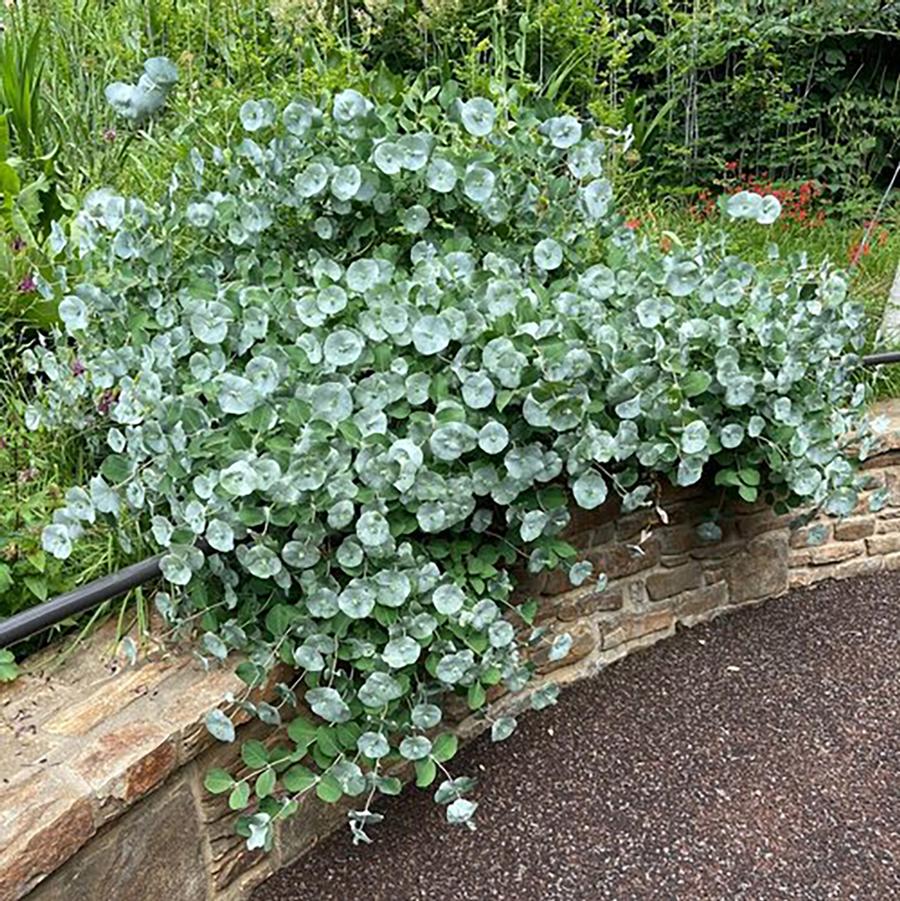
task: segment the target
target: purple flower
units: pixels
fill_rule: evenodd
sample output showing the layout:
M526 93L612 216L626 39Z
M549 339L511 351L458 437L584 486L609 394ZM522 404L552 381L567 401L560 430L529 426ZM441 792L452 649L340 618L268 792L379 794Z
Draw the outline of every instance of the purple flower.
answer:
M29 274L21 280L18 286L18 292L24 294L33 293L37 288L36 282L32 274Z
M115 395L114 392L107 389L103 393L97 405L98 412L103 415L108 413L115 399Z
M103 131L102 135L104 142L111 143L115 141L117 137L117 131L113 128L108 128Z
M16 236L11 242L11 247L13 251L18 253L25 249L26 243L21 236Z
M77 358L72 361L71 368L72 375L76 377L83 375L86 370L85 365Z

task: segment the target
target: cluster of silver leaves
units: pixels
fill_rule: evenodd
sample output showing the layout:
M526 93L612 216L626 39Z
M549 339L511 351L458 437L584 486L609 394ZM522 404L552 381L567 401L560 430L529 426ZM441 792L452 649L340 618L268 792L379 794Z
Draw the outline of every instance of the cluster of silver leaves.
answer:
M265 99L241 107L242 134L231 147L192 152L161 201L151 203L99 189L90 196L67 236L60 317L67 335L28 356L42 388L28 416L32 427L73 425L101 438L103 462L88 485L73 486L43 537L46 549L61 558L97 516L143 518L164 554L162 569L169 586L156 603L170 624L201 622L204 657L243 653L240 674L251 689L281 660L297 668L295 682L279 685L278 703L236 700L274 726L300 700L312 714L293 720L293 746L276 759L255 749L256 807L240 823L252 847L269 845L274 821L290 813L308 790L331 802L345 794L367 798L350 819L358 838L377 817L368 807L373 793L397 788L380 767L396 756L414 762L421 785L444 775L437 793L452 822L472 822L467 781L447 774L451 739L435 735L444 698L457 693L481 712L490 685L523 691L533 671L521 646L544 639L514 603L510 564L521 558L533 573L566 564L574 585L593 577L562 538L572 502L590 510L616 495L625 511L655 503L660 479L689 486L712 468L719 483L750 501L771 489L787 500L846 514L856 503L853 465L840 448L847 433L861 434L865 392L854 381L864 322L840 271L776 253L760 268L702 245L664 251L622 226L604 170L604 136L569 115L540 120L528 108L499 108L484 97L462 101L449 88L378 104L353 90L279 109ZM218 772L210 789L230 792L236 809L249 805L249 782ZM216 711L208 725L224 741L235 737L230 718ZM493 724L495 739L507 737L515 722L506 716ZM549 652L563 658L572 640L561 634ZM553 702L552 688L534 694L534 706Z

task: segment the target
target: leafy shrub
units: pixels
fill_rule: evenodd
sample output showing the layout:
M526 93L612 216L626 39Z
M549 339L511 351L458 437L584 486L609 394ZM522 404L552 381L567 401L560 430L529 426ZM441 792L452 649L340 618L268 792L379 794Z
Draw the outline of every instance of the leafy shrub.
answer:
M152 57L144 62L143 71L136 84L121 82L113 82L105 88L106 99L118 114L135 123L141 123L162 108L169 92L178 80L178 69L167 57Z
M274 725L287 721L288 746L245 745L246 778L214 770L206 784L241 810L257 805L238 822L251 847L269 846L274 821L289 815L309 792L330 803L345 795L362 798L350 818L356 838L364 838L375 793L399 791L394 762L413 761L420 786L442 778L436 796L451 822L471 822L470 781L447 771L456 741L439 727L447 697L460 694L483 717L489 690L525 690L533 673L526 652L544 633L530 626L535 606L514 595L514 566L521 560L533 573L566 564L574 585L592 576L564 537L571 502L592 510L615 494L626 511L657 503L662 480L690 486L705 471L750 502L763 492L786 508L803 503L847 513L855 503L853 464L838 450L843 435L862 424L863 388L853 384L863 320L841 273L794 256L759 268L700 244L664 254L622 225L603 169L606 136L568 115L541 120L512 97L502 108L482 97L462 102L452 84L424 94L416 88L377 104L353 90L279 109L266 99L241 107L244 135L231 146L193 153L158 204L97 190L76 218L67 248L81 284L65 285L59 314L72 341L28 353L28 362L43 386L30 425L74 425L107 448L103 464L86 486L72 488L43 535L47 551L65 558L84 526L101 516L144 515L165 555L161 567L170 587L156 602L173 629L202 624L201 652L212 661L242 651L243 708ZM278 661L296 669L272 703L250 699ZM217 738L234 740L232 719L217 710L206 721ZM515 722L504 717L491 724L495 739L507 737ZM565 657L571 640L563 634L552 643L551 658ZM769 219L758 196L739 214ZM537 708L554 700L553 688L541 688L531 698Z

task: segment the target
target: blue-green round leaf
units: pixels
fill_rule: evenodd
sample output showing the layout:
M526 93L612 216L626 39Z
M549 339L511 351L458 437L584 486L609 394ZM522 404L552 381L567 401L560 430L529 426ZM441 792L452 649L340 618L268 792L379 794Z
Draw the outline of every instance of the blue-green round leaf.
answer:
M430 189L442 194L446 194L452 192L457 182L458 178L455 167L448 160L436 158L429 163L426 173L426 184Z
M356 525L356 533L362 543L367 546L378 546L390 541L391 535L388 522L382 514L376 511L368 511L360 515Z
M362 176L358 166L349 164L335 170L332 176L331 191L334 197L341 201L347 201L356 196L362 183Z
M411 715L411 719L414 725L420 729L427 730L436 726L441 722L442 716L442 712L440 708L434 704L425 703L417 704L412 710Z
M450 342L450 329L443 317L436 315L427 315L422 317L414 324L412 331L413 344L418 352L427 355L433 355L441 352L446 349Z
M572 485L573 496L580 507L587 509L594 509L602 504L606 499L608 491L606 483L602 475L594 470L589 470L580 476Z
M260 101L248 100L240 107L240 116L241 122L246 131L253 132L257 131L272 124L274 120L274 105L269 101Z
M368 582L358 579L353 579L340 593L337 600L340 610L351 619L362 619L369 616L374 609L376 601L376 593L374 589Z
M339 692L333 688L321 687L312 689L306 692L305 697L306 702L314 713L330 723L340 723L348 721L351 717L351 710L343 700Z
M541 130L546 133L551 144L555 147L561 149L568 149L581 141L582 131L581 125L575 117L568 115L548 119Z
M56 558L63 560L68 558L71 554L72 550L72 545L67 527L61 524L54 524L45 527L42 531L42 548Z
M418 660L421 652L421 647L415 639L407 636L403 636L391 640L386 644L381 658L393 669L401 669L414 663Z
M710 436L708 427L704 421L700 420L695 420L686 426L682 434L680 443L682 451L687 454L697 454L705 452L708 448Z
M399 748L400 753L405 759L413 761L424 759L431 753L432 745L430 740L424 736L407 736L401 742Z
M430 215L427 209L419 203L404 210L400 218L403 226L410 234L418 234L425 230L430 221Z
M551 238L545 238L536 245L533 252L533 258L535 263L538 268L548 271L556 269L561 265L563 258L563 253L562 248L557 241Z
M479 164L472 164L467 168L463 182L463 191L468 198L477 203L485 203L493 194L497 178L491 170Z
M460 104L460 118L465 129L473 136L482 137L490 134L493 128L497 113L494 104L486 98L477 97Z
M439 613L446 615L452 615L458 612L462 608L465 601L465 594L456 584L446 584L438 587L434 590L432 597L432 603Z
M350 366L358 360L365 346L365 341L359 333L351 329L339 329L329 334L324 343L323 347L325 358L328 362L337 367Z
M361 754L371 759L376 760L386 756L390 751L390 746L387 740L383 734L369 731L362 734L357 740L357 748Z

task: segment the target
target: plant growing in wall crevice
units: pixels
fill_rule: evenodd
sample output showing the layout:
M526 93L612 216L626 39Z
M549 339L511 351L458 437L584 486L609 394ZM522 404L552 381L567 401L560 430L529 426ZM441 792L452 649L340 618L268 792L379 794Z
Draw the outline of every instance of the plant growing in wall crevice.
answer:
M154 204L101 189L88 197L67 238L71 267L58 267L64 328L54 350L35 348L27 359L42 386L28 419L32 427L81 427L104 459L89 484L71 487L43 538L46 551L65 558L86 523L127 512L143 518L164 555L158 609L173 629L200 629L199 652L211 662L240 651L241 707L285 732L281 744L243 746L250 778L210 772L209 790L228 793L250 847L269 847L274 825L310 793L329 803L350 796L353 834L365 839L376 794L398 792L395 764L407 760L456 824L472 821L471 781L447 768L457 742L442 726L446 697L457 694L481 716L493 686L520 693L531 684L528 646L542 640L532 604L514 600L512 569L520 560L532 573L565 565L575 585L597 577L563 538L572 503L591 510L617 494L625 511L654 503L660 479L688 486L710 468L749 501L766 493L785 506L805 504L847 513L856 502L853 463L839 450L844 434L862 428L863 390L854 383L863 321L840 273L797 257L758 268L702 245L662 253L621 225L604 171L605 137L569 115L540 119L511 94L503 106L484 98L461 99L452 84L375 101L351 90L278 108L265 99L241 107L242 134L231 146L193 153ZM278 663L292 668L269 702L249 699ZM207 725L224 742L236 739L232 719L216 710ZM738 214L767 222L772 211L745 197ZM505 717L491 723L495 739L506 738L516 723ZM572 641L565 634L554 639L550 658L564 658ZM535 708L554 701L553 686L532 693Z

